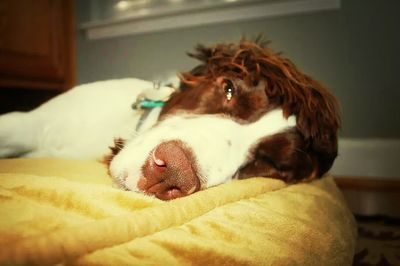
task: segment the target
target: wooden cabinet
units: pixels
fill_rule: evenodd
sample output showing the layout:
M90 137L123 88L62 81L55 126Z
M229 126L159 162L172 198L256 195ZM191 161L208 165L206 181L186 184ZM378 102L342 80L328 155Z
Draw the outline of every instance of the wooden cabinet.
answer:
M0 0L0 7L0 112L9 111L3 109L29 109L54 95L73 87L75 80L75 41L73 7L73 0Z

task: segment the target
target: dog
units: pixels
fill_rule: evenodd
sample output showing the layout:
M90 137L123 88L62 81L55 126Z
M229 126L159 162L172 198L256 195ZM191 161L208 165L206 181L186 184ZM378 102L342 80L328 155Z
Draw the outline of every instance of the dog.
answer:
M180 86L176 90L166 87L154 89L153 83L135 79L100 82L79 86L53 99L29 113L14 112L0 117L0 156L52 156L82 158L98 158L106 153L109 145L112 152L104 158L111 176L118 188L134 191L140 191L164 200L168 200L190 195L200 190L221 184L234 179L242 179L255 176L276 178L290 183L311 180L323 176L331 167L337 155L337 142L340 118L337 100L327 88L301 71L289 60L271 50L265 42L242 39L237 43L226 43L209 46L198 45L193 53L187 54L201 62L192 71L180 73ZM136 111L129 110L133 101ZM154 106L140 106L147 103Z

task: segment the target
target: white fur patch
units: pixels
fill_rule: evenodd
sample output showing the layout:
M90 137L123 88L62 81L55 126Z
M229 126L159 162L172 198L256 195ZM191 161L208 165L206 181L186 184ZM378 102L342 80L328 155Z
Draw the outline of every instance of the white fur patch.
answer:
M152 82L136 79L121 79L96 82L78 86L54 98L32 111L28 112L14 112L0 116L0 158L14 155L32 157L57 157L87 159L100 159L109 152L109 148L113 143L113 138L132 138L135 134L135 125L139 122L140 114L131 109L131 105L140 93L152 91L154 86ZM160 108L154 108L139 130L144 130L154 125L158 118Z
M137 184L138 180L142 177L141 169L153 149L162 142L179 139L185 143L193 152L196 159L198 175L205 185L205 187L211 187L231 180L237 170L247 162L249 149L261 139L268 136L284 131L296 125L296 119L294 115L285 120L281 109L276 109L264 115L257 121L253 123L244 125L236 122L227 117L219 115L197 115L183 114L169 117L162 121L154 127L144 131L135 138L128 142L116 157L112 161L110 167L110 171L113 177L124 183L127 188L134 191L138 191Z

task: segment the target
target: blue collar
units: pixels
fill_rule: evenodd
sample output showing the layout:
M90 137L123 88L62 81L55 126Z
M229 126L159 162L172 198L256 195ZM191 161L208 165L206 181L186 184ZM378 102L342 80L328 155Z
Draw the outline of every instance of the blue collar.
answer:
M151 109L157 107L162 107L166 104L165 103L164 101L156 101L145 99L141 99L132 104L132 108L135 110L142 109Z
M165 101L155 101L147 99L143 97L138 97L137 101L132 104L132 109L137 111L141 111L141 115L135 129L137 133L138 132L150 113L153 109L158 107L162 107L165 105Z

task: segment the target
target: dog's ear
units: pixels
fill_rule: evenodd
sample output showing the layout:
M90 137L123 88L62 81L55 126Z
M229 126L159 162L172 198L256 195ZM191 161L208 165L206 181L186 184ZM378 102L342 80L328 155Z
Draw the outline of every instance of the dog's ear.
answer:
M291 100L289 99L287 103L283 105L286 113L291 114L295 114L297 118L297 128L307 144L307 152L314 156L318 163L318 170L317 175L321 176L330 169L337 155L338 143L338 131L340 127L340 114L338 102L331 92L318 82L306 75L298 72L297 75L302 74L301 80L293 84L298 94Z
M268 49L264 49L263 58L258 58L258 63L260 70L261 77L265 82L265 90L271 105L282 107L286 116L296 115L298 132L302 135L306 143L307 150L305 151L313 155L318 162L318 175L321 176L328 171L337 155L337 142L338 132L340 125L340 115L338 103L336 99L330 91L317 81L302 72L289 60L284 58Z
M330 169L337 155L338 143L338 131L340 127L340 111L338 103L335 97L323 85L307 76L305 76L305 89L310 90L309 98L301 105L294 107L299 110L297 117L297 127L306 140L309 140L309 144L310 152L314 154L319 166L318 175L321 176Z

